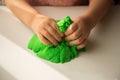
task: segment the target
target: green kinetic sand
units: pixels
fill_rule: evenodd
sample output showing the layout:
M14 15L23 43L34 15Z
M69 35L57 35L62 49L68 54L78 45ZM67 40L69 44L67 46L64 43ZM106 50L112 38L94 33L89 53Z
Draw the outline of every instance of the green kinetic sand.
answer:
M71 46L71 47L67 44L71 41L65 41L65 39L63 38L61 43L57 46L51 45L49 46L42 43L38 38L36 34L34 34L30 41L29 40L28 47L29 49L34 51L38 57L39 57L52 62L55 63L63 63L68 62L73 59L77 57L78 57L78 52L81 51L86 51L86 48L83 48L78 51L77 49L76 51L76 46ZM61 20L58 21L57 24L61 32L65 32L68 27L69 27L72 22L72 21L68 15L65 19Z

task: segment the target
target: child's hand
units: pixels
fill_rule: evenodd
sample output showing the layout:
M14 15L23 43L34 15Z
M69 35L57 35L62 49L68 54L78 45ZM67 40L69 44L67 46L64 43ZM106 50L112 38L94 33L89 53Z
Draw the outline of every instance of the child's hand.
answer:
M31 25L31 26L33 30L37 35L39 37L40 41L47 45L48 45L52 44L56 46L57 44L58 46L58 43L62 40L61 37L63 37L63 33L60 32L58 28L55 20L46 16L40 15L36 15L31 22L32 22Z
M81 17L77 17L77 18L73 20L73 22L70 26L65 33L66 38L64 39L68 40L72 40L69 45L72 46L73 45L77 45L77 49L79 49L85 47L87 43L87 39L93 26L95 26L95 24L91 23L89 19L85 18L87 19Z

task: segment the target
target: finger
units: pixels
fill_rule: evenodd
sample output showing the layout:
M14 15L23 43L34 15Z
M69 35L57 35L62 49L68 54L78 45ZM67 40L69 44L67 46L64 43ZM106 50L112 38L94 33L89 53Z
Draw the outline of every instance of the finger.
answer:
M62 37L65 35L61 32L60 31L57 25L58 24L53 24L55 23L51 24L48 25L50 25L56 30L58 34Z
M53 45L57 46L58 44L58 43L54 37L46 30L43 30L41 33L44 37L48 39Z
M50 26L49 27L45 29L59 42L61 41L61 37L57 31L53 28Z
M75 40L70 42L69 44L70 46L74 45L78 45L82 43L82 42L86 39L82 36L80 37L79 38Z
M87 40L84 40L81 44L77 46L77 50L78 49L84 48L87 44Z
M65 33L66 37L67 36L71 34L76 31L78 27L76 23L71 24L70 26Z
M39 32L38 37L42 43L47 44L45 45L50 45L51 43L47 40L46 40Z
M69 35L64 39L69 40L73 40L78 39L81 35L80 28L78 28L75 32L70 35Z

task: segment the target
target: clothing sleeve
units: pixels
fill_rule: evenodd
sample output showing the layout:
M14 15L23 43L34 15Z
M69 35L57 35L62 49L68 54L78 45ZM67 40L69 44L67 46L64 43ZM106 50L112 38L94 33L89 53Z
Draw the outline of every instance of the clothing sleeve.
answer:
M0 5L4 5L4 0L0 0Z
M115 5L117 5L119 1L120 0L114 0Z

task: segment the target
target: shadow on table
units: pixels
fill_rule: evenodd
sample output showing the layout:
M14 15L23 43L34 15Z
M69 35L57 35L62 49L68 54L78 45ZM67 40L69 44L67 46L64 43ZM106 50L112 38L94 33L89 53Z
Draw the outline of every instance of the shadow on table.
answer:
M5 68L0 67L0 80L18 80L13 76L9 73L9 72L4 69Z

